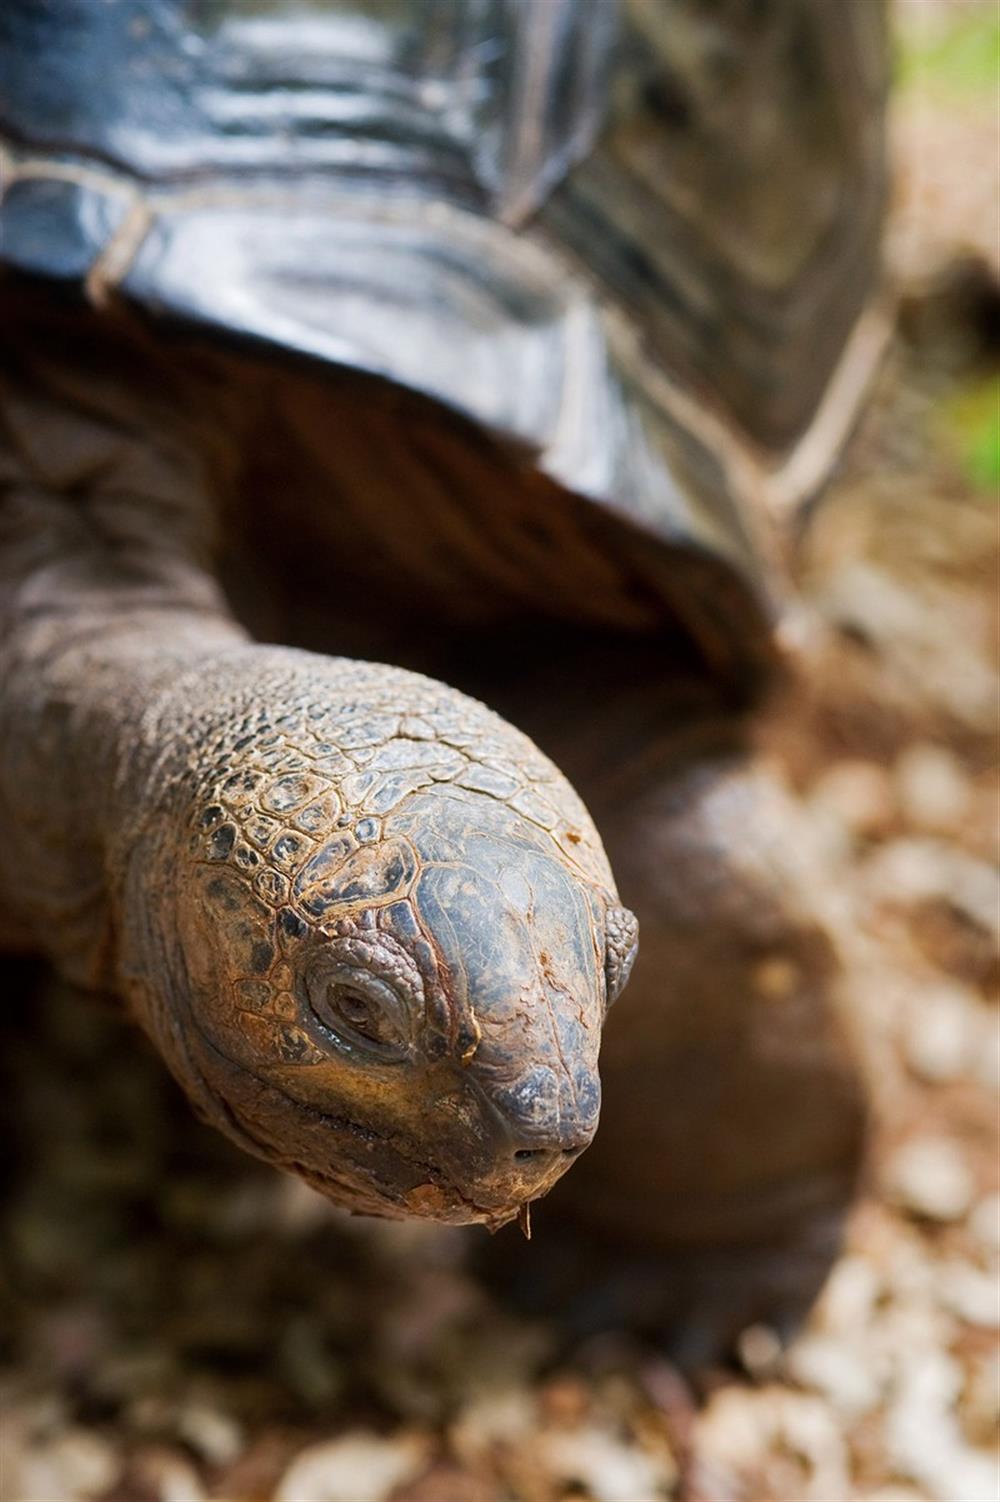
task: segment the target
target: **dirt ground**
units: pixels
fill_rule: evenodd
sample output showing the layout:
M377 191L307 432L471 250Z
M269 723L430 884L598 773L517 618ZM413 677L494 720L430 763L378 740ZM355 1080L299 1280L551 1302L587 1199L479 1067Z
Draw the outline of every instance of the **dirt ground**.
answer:
M662 1354L621 1332L572 1343L552 1324L507 1313L467 1271L459 1234L365 1225L340 1217L304 1187L252 1165L192 1120L158 1064L111 1014L46 982L43 1020L15 1026L1 1065L11 1182L0 1224L0 1498L13 1502L535 1502L992 1502L1000 1493L1000 1261L997 784L998 379L997 192L994 6L922 0L901 8L905 44L893 124L898 202L888 249L901 297L900 333L834 486L800 540L794 566L809 608L799 635L808 690L771 739L812 814L847 939L852 1009L864 1039L876 1113L872 1160L841 1257L806 1328L786 1352L764 1326L745 1331L735 1364L681 1375ZM10 1006L24 1014L40 994L37 974L10 966L3 973Z

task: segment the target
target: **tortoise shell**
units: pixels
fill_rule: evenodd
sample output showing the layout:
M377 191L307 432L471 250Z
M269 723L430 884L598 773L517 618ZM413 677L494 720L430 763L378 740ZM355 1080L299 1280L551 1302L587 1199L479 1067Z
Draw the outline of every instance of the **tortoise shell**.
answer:
M745 694L768 672L778 598L774 512L815 489L835 454L879 345L878 244L884 197L885 20L878 0L770 0L753 7L707 7L692 0L633 1L623 9L615 68L609 66L614 0L526 7L430 8L405 0L374 13L359 0L315 7L296 0L154 0L8 0L0 13L0 259L9 289L48 284L91 309L95 330L113 314L292 370L283 399L287 428L320 432L330 391L353 389L349 442L326 446L321 461L347 497L361 468L372 481L352 497L360 526L380 507L412 571L434 577L450 498L463 517L448 546L473 558L467 577L567 618L644 630L681 623L710 669ZM489 455L495 483L483 483L483 464L440 466L436 429L462 433L465 454ZM610 72L608 121L589 155L599 125Z

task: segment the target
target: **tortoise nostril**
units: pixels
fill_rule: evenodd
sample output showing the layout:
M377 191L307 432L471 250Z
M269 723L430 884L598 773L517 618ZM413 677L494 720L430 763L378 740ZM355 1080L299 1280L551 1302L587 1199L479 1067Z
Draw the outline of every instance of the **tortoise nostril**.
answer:
M554 1159L561 1156L573 1158L582 1153L587 1144L582 1142L563 1147L556 1146L533 1148L523 1148L515 1150L513 1154L514 1160L518 1162L526 1162L535 1160Z

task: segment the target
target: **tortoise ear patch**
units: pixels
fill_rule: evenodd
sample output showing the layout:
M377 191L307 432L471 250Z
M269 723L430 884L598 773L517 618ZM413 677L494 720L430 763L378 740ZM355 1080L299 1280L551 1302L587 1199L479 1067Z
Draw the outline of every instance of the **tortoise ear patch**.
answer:
M606 916L605 967L607 1006L612 1005L627 984L638 951L639 929L638 920L630 910L621 906L609 907Z
M347 852L339 842L333 860L329 849L322 850L304 868L295 884L295 895L302 908L314 918L321 919L332 909L379 906L394 902L406 895L416 875L416 856L408 841L390 839L377 844L363 845Z

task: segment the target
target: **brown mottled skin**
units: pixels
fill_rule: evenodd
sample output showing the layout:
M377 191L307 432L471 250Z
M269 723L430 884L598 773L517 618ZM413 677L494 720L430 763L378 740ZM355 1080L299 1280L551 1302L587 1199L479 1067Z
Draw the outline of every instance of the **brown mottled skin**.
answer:
M12 356L3 390L4 497L1 515L0 897L10 938L48 953L73 981L121 993L201 1114L249 1150L303 1176L340 1204L367 1213L501 1224L546 1191L593 1136L599 1112L598 1049L605 1009L626 979L636 945L635 920L620 907L600 840L578 796L529 739L478 703L430 679L398 669L248 642L203 563L214 516L195 449L185 448L174 421L115 381Z

